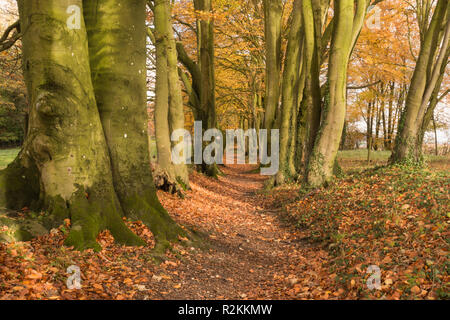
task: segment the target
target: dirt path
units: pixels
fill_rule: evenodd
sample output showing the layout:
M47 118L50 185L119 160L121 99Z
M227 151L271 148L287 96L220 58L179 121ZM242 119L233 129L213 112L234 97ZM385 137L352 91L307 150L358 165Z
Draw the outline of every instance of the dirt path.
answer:
M384 299L439 298L446 297L448 278L445 268L445 259L448 255L448 246L443 239L446 235L448 195L448 175L431 175L426 171L409 172L399 168L390 168L376 174L350 177L321 192L299 200L299 187L286 185L270 193L261 193L265 178L254 172L253 166L229 166L222 169L226 175L215 180L194 172L191 176L191 191L187 191L185 199L159 191L158 196L169 213L181 224L206 235L209 249L187 248L177 244L172 252L168 252L166 261L158 265L152 261L153 235L141 222L126 221L128 226L149 245L141 247L126 247L117 245L108 231L102 232L97 239L103 250L97 253L91 250L80 252L63 246L68 226L52 229L50 233L27 242L0 244L0 299L50 299L54 300L101 299L129 300L154 299ZM329 214L339 215L338 226L345 235L338 243L324 241L313 245L304 238L322 232ZM369 277L366 267L371 265L381 266L383 282L381 290L370 291L365 282ZM300 212L317 213L322 220L303 231L294 227ZM69 288L66 281L70 275L68 267L77 267L80 271L81 288ZM394 223L386 219L386 207L399 213ZM283 210L289 202L289 212L296 215L296 220L286 221L287 213ZM433 266L433 277L429 278L429 266ZM380 232L379 221L387 221ZM398 181L393 183L387 176ZM427 212L438 213L428 216Z
M216 180L194 172L191 177L192 190L187 192L185 199L159 191L158 196L165 207L177 222L208 236L209 249L189 248L177 245L173 253L168 252L168 260L159 265L153 263L151 247L154 242L151 233L140 223L126 222L136 233L148 242L149 246L139 248L118 246L106 230L97 239L104 249L98 254L90 250L79 252L64 247L65 228L54 229L47 235L25 242L0 245L0 299L171 299L281 299L326 298L325 281L329 275L321 266L327 257L324 251L310 246L300 240L302 236L292 225L282 221L281 201L295 197L295 191L276 192L276 197L261 193L265 177L251 171L256 168L250 166L231 166L223 168L225 175ZM69 266L78 267L81 273L82 289L69 289L66 284Z
M306 270L314 274L314 267L308 264L308 258L313 252L307 244L298 240L298 232L279 219L279 210L269 197L261 193L265 177L251 172L255 167L247 166L229 166L222 169L226 175L216 181L197 174L192 176L192 190L187 195L187 199L182 200L159 193L163 203L172 215L181 223L193 226L198 230L209 234L211 241L211 250L185 253L181 263L173 268L177 274L171 276L170 283L161 281L154 292L160 295L155 298L170 299L257 299L262 298L281 299L292 298L294 294L298 299L301 289L298 284L302 281L299 276ZM308 276L308 287L312 284ZM310 293L304 292L306 298Z

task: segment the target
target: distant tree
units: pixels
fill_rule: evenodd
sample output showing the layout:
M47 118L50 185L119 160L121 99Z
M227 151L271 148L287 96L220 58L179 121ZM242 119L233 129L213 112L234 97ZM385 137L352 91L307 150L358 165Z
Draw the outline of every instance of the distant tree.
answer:
M0 112L0 147L8 147L21 145L25 136L27 111L26 90L21 70L21 45L20 41L21 35L18 17L14 11L15 7L13 2L8 0L3 5L0 14Z
M181 84L178 73L178 60L175 40L172 27L172 7L169 0L157 0L148 2L153 11L154 21L154 29L147 29L156 49L156 59L155 110L154 121L156 137L157 155L157 161L158 167L156 173L157 174L166 176L165 188L174 189L185 188L189 188L189 179L186 164L173 164L171 155L173 144L171 140L171 136L174 131L180 129L184 129L185 125L184 107L181 89Z

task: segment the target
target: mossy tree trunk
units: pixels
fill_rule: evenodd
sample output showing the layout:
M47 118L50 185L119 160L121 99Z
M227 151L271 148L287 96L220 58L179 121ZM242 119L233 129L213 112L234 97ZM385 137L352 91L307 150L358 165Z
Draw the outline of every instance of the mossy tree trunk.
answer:
M265 105L264 128L268 130L275 128L275 120L280 99L280 84L281 62L281 35L282 13L282 0L264 0L264 11L265 15L264 19L265 25L265 38L266 60L266 70L265 85L266 89L265 98Z
M157 153L157 174L163 176L164 184L168 191L174 191L176 188L176 180L175 167L172 162L171 151L172 149L171 134L169 122L169 97L170 93L169 82L169 70L168 59L169 45L168 28L169 22L167 14L167 9L166 0L155 0L153 8L154 18L154 32L156 55L156 76L155 99L155 113L154 118Z
M320 54L322 32L321 21L322 17L320 13L322 8L319 0L304 0L302 4L302 15L304 23L305 37L305 52L304 56L305 61L306 75L305 90L301 104L302 114L302 119L299 124L303 127L299 130L302 134L302 158L305 164L308 162L315 142L320 123L322 107L322 101L320 85ZM305 168L304 164L299 166Z
M322 105L324 102L322 91L328 91L326 83L321 89L320 84L320 75L321 67L326 56L328 44L331 38L335 18L332 19L324 30L323 26L327 20L327 14L330 4L330 0L304 0L302 3L302 17L304 25L305 41L303 53L304 72L301 74L299 108L296 124L297 146L295 152L295 166L298 172L304 174L305 172L307 163L313 148L321 121Z
M155 125L157 152L158 156L157 161L158 167L157 174L163 176L165 187L175 192L180 187L184 188L189 187L189 179L186 164L173 163L171 155L173 146L180 142L171 142L171 135L175 130L184 129L184 109L178 70L178 62L175 39L173 34L171 16L171 6L168 0L156 0L151 3L154 15L154 31L151 38L154 38L154 43L156 50L156 84Z
M199 53L200 84L201 88L199 98L200 106L203 116L202 121L204 130L213 129L217 126L216 114L215 79L215 67L214 63L215 59L214 54L214 20L212 16L212 0L194 0L195 9L205 13L205 16L197 20L198 53ZM220 172L216 164L209 164L203 163L201 167L203 172L209 176L216 177Z
M439 0L436 5L431 21L426 28L428 19L419 20L419 25L421 25L421 48L406 100L406 104L400 120L394 151L390 159L391 163L399 163L403 162L414 163L421 163L423 159L422 152L422 148L423 132L420 132L423 125L428 125L427 116L427 110L430 110L428 116L431 120L431 115L434 109L433 102L433 98L436 94L437 86L440 82L440 75L447 65L450 33L450 3L446 0Z
M298 98L300 94L299 84L300 80L300 71L302 64L302 46L303 42L302 17L302 1L295 0L290 20L291 25L286 52L286 56L284 69L282 86L280 134L280 169L276 178L276 184L282 184L286 180L294 177L296 173L295 168L292 164L292 148L295 148L292 142L294 135L289 131L295 128L297 112Z
M331 179L334 173L335 164L345 120L346 104L347 74L348 64L352 50L362 27L369 1L365 0L357 0L356 11L355 10L354 0L338 0L334 1L335 13L333 29L331 40L330 54L328 66L328 75L326 93L324 97L324 103L319 131L307 165L306 180L309 186L318 187L322 185Z
M150 162L148 141L146 67L146 2L142 0L136 0L123 7L119 0L109 0L95 5L92 1L84 0L85 19L88 24L89 45L91 61L92 75L97 102L109 148L113 169L114 185L126 215L132 218L143 221L152 231L159 244L166 244L166 240L176 240L178 234L184 233L172 220L157 199L152 175L149 166ZM105 53L105 46L110 49Z
M181 86L178 70L178 59L175 39L172 27L172 8L170 0L166 0L166 11L167 27L166 31L168 39L167 55L168 71L169 93L169 123L171 132L180 129L184 129L185 125L184 106L182 95ZM181 184L183 188L189 188L189 174L186 164L182 163L183 164L174 164L177 181ZM172 147L178 143L178 141L172 142ZM182 157L187 156L183 154Z
M185 233L171 219L157 199L149 164L146 105L145 14L145 0L134 1L125 7L117 0L103 1L94 5L92 1L53 1L21 0L19 4L21 26L24 31L23 40L23 62L30 106L30 114L28 134L22 150L13 164L0 174L0 204L17 210L20 206L34 204L36 209L47 210L51 223L55 225L70 217L72 225L66 244L81 250L88 248L100 249L95 237L102 230L109 229L117 242L129 245L144 245L145 243L128 229L122 220L123 215L145 222L150 228L161 246ZM72 29L68 27L68 7L74 5L82 8L79 28ZM13 191L25 195L23 199L11 199L7 196ZM14 180L19 183L10 184Z

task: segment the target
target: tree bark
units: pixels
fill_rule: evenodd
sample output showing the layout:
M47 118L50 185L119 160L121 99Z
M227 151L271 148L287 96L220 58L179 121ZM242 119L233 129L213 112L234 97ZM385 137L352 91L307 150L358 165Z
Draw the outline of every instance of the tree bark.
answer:
M345 119L346 105L347 69L355 33L361 31L355 28L357 22L353 23L354 17L354 4L352 0L340 0L335 2L335 12L336 16L331 45L331 49L328 70L328 87L329 93L325 98L325 105L322 113L322 121L314 147L307 166L306 180L308 184L313 187L317 187L322 185L331 179L338 150ZM358 1L358 6L367 5L365 0Z
M275 120L280 99L280 83L281 61L281 30L282 8L281 0L264 0L265 24L265 37L266 59L266 71L265 84L266 88L265 105L264 128L270 131L275 125Z
M214 50L214 21L212 17L208 16L203 18L197 22L198 28L198 38L199 44L198 48L199 56L200 78L200 108L202 111L203 130L213 129L217 127L216 116L215 81ZM212 14L212 4L211 0L194 0L195 9L208 14ZM217 177L220 172L216 164L209 164L203 163L201 166L203 172L212 177Z
M424 116L431 97L439 78L439 72L444 62L449 44L450 30L450 12L449 14L450 3L445 0L439 0L428 28L424 34L419 55L407 96L405 109L401 116L395 147L390 160L391 163L399 163L403 162L414 163L421 163L423 159L421 142L418 139L420 129L423 124ZM439 57L435 60L435 56Z
M175 131L175 130L184 129L185 124L184 107L181 89L181 85L178 72L178 59L175 39L172 28L172 18L171 16L172 12L170 0L166 0L166 11L167 27L166 32L168 39L167 55L168 71L169 93L169 124L171 133ZM184 189L189 188L189 176L186 164L174 164L175 174L177 181L181 184ZM172 143L172 147L180 142L176 141ZM182 157L187 156L183 154Z
M302 1L295 0L291 20L291 26L286 53L282 89L282 95L280 137L280 169L276 178L276 183L280 184L284 183L285 179L289 179L295 175L294 167L289 164L289 154L291 147L290 139L292 135L289 131L293 129L293 120L296 116L296 112L299 90L300 67L302 64L301 58L303 38L302 35L302 13L301 9Z
M146 15L146 0L137 0L122 8L119 0L109 0L96 4L88 0L84 0L85 19L88 25L89 44L93 82L102 121L110 152L115 187L126 216L142 221L151 229L160 245L165 246L167 240L176 240L178 235L183 232L172 220L157 199L152 175L149 168L147 106L146 67L146 29L145 25ZM109 51L105 52L104 47L109 47Z
M31 109L28 134L22 150L12 166L0 173L0 203L16 210L25 205L33 205L36 210L42 209L48 213L45 220L49 228L59 225L66 218L71 218L71 230L65 243L80 250L90 248L100 250L96 237L99 232L106 229L110 230L116 241L128 245L144 245L145 243L128 229L122 220L123 215L142 221L151 228L160 247L184 233L171 219L157 199L149 164L146 105L145 10L145 0L135 1L127 7L121 7L118 0L104 1L96 7L89 1L53 1L23 0L19 2L20 19L24 30L23 43L23 65ZM68 29L66 10L72 4L84 9L78 29ZM23 195L22 199L11 199L7 196L20 190ZM12 178L21 183L8 185Z
M304 167L305 169L308 162L314 145L320 124L322 108L322 98L320 86L320 64L319 49L322 45L318 43L321 36L321 22L316 20L321 19L321 15L317 14L318 1L304 0L302 3L302 7L305 35L305 61L306 75L305 90L301 107L302 109L303 119L300 123L305 126L302 130L304 134L303 141L304 139L302 155L305 164Z
M171 135L169 116L170 101L169 74L169 38L168 33L169 27L169 23L166 0L154 0L154 24L155 28L154 32L156 55L156 71L155 102L155 118L154 116L157 154L157 174L163 182L161 187L167 191L176 192L176 178L175 167L172 161L171 152L172 148Z

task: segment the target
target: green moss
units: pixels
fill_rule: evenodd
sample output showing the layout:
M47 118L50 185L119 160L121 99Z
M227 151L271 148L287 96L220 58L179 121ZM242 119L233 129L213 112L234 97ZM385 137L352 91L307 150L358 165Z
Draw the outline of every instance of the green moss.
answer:
M344 172L343 170L339 164L337 160L337 157L334 162L333 169L333 174L337 177L342 177L344 176Z
M19 157L5 169L0 172L0 206L16 210L21 209L26 206L31 207L36 203L39 198L39 189L40 191L38 173L36 167L26 168L20 165L20 161Z
M318 187L322 185L326 180L326 176L324 170L324 156L318 152L314 149L310 157L307 168L306 175L305 174L307 184L312 187Z
M30 241L34 236L29 231L22 229L18 229L14 234L14 238L18 240L16 241Z
M155 193L151 190L147 190L143 195L135 195L130 197L124 202L123 206L128 217L135 220L143 222L152 232L157 242L157 247L154 249L162 250L166 247L168 242L179 241L179 236L186 237L187 233L179 226L174 222L167 212L162 206L157 198Z
M220 169L218 168L217 164L210 164L212 165L203 164L201 167L201 172L210 177L215 178L213 179L218 179L219 176L223 176L224 175Z
M71 230L68 237L66 238L65 243L66 246L72 246L77 250L82 251L88 249L92 249L96 252L100 252L102 248L101 247L96 241L85 237L85 233L86 234L81 226L74 226Z
M184 191L188 190L188 186L183 180L181 177L177 177L176 180L179 185Z
M46 197L44 207L48 213L41 218L45 227L50 230L50 229L55 228L63 224L64 220L70 218L69 212L67 206L66 201L59 196L54 197Z
M13 212L9 213L0 213L0 226L6 226L9 228L5 231L0 232L0 242L28 241L37 236L43 235L47 233L47 229L44 228L37 220L33 219L23 218L19 217Z
M116 242L125 245L136 246L145 245L145 242L128 229L122 220L120 212L118 208L118 202L113 194L108 197L102 194L97 194L93 191L87 196L88 193L81 187L69 202L69 208L72 224L70 232L65 244L69 246L73 246L79 250L91 248L95 250L102 250L96 241L96 238L99 232L105 229L109 229Z

